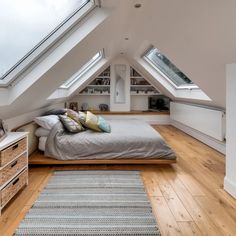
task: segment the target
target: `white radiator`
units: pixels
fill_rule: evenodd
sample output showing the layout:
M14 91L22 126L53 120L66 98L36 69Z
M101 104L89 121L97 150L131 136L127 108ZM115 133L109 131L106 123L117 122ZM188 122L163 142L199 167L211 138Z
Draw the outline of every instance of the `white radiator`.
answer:
M225 115L224 111L214 109L210 108L193 105L183 104L181 103L171 102L170 107L170 118L175 121L179 122L196 130L201 132L202 133L214 138L218 140L223 141L225 137Z

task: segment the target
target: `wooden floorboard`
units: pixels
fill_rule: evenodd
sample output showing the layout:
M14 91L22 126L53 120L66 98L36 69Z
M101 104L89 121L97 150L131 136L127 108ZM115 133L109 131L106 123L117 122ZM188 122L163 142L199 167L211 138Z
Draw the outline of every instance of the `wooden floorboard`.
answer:
M225 163L224 156L213 149L171 126L154 126L160 132L167 142L175 151L178 157L176 164L168 165L78 165L42 167L30 167L29 185L14 198L3 212L0 222L0 236L8 236L13 234L16 228L47 182L54 170L73 169L87 169L140 170L146 190L152 205L154 214L156 218L163 236L170 235L184 235L188 236L195 235L211 235L213 236L236 235L236 200L223 190L223 180L225 173Z

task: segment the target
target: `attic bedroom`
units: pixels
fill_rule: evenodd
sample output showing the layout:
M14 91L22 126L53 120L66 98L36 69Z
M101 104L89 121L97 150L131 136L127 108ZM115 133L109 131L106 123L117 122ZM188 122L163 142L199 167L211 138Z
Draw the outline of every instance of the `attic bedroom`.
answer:
M236 115L236 34L235 30L236 14L236 1L150 0L67 0L50 1L29 0L1 0L0 5L0 202L0 236L47 235L94 235L145 236L236 235L236 129L235 125Z

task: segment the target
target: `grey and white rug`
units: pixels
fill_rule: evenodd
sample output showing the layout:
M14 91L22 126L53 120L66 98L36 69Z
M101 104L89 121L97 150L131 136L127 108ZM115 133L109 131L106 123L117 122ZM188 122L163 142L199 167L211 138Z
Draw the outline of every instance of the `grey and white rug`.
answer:
M71 235L82 235L86 236L103 235L108 236L112 235L143 236L161 236L157 225L141 179L138 171L56 171L45 188L40 195L21 223L15 234L16 236L29 235L39 236L44 235Z

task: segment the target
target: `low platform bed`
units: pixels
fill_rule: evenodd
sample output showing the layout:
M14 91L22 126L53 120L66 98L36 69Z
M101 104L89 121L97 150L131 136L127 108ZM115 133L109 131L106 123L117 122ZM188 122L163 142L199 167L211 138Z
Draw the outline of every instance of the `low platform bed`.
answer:
M128 158L120 159L93 160L94 159L82 160L59 160L48 157L45 156L43 152L39 151L37 151L31 155L29 159L29 164L32 165L72 165L76 164L80 165L93 164L171 164L176 163L176 158L175 160L155 159L148 159L150 160L144 159L139 159L131 158L133 159Z
M42 151L37 150L29 157L29 164L34 165L47 165L82 164L167 164L176 163L176 156L174 152L165 142L159 133L155 129L145 122L137 119L111 119L109 121L112 129L112 133L99 133L88 130L79 133L73 134L68 133L63 127L63 125L59 122L54 126L47 137L45 147Z

